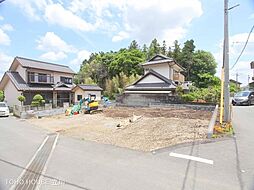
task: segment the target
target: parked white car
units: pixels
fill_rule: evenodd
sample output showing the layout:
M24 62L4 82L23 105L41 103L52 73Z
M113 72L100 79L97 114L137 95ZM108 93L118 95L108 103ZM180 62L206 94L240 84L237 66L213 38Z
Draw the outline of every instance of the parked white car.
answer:
M9 116L10 114L10 112L8 106L5 102L0 102L0 116Z

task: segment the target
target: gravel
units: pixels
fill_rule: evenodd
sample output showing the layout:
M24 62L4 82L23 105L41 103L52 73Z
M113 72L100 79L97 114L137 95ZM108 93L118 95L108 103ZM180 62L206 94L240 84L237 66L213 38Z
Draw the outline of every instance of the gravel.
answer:
M45 128L51 132L60 131L61 134L79 139L93 141L100 143L108 144L143 151L151 151L157 149L162 148L181 143L190 142L197 140L201 140L206 138L206 134L209 121L211 117L211 112L207 111L197 111L186 109L177 109L167 108L163 109L143 108L124 108L118 107L116 108L108 108L102 111L103 113L68 116L62 115L50 117L46 117L39 119L30 119L27 121L38 127Z

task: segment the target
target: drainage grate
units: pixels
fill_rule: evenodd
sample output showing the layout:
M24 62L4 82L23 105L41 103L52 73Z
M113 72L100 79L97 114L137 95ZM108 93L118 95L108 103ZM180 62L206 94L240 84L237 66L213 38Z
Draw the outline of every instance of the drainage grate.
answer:
M55 145L57 140L58 136L57 134L49 134L41 146L37 151L31 162L28 165L26 169L21 175L18 179L16 186L12 189L19 190L35 190L39 182L39 179L43 172L44 168Z

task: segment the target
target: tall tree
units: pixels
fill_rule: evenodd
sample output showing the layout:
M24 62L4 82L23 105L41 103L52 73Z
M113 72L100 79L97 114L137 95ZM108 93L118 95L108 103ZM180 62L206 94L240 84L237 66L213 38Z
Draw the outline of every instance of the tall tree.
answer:
M161 48L161 52L163 55L167 55L167 49L166 42L167 41L163 40L163 44Z
M191 80L190 79L191 70L193 62L193 57L195 49L194 40L190 39L192 40L188 40L184 43L184 47L182 48L181 57L181 65L186 69L185 73L186 77L187 80Z
M172 58L174 58L180 65L181 63L181 50L180 45L176 39L174 42L174 49L172 53Z
M169 46L167 53L167 56L171 58L173 58L173 55L172 48Z
M154 55L161 53L161 50L160 45L157 40L156 38L154 39L153 39L149 47L148 54L148 59L152 58Z
M146 61L148 58L148 48L146 44L144 44L142 48L142 53L144 54Z
M130 49L139 49L139 46L136 40L133 40L130 45L129 48Z
M199 51L194 52L193 57L193 62L191 66L192 67L190 71L190 76L189 80L190 80L198 87L202 87L204 88L214 84L214 76L216 72L217 63L216 62L213 56L210 52L208 52L201 50L197 50ZM205 79L207 81L209 81L204 84L201 82Z

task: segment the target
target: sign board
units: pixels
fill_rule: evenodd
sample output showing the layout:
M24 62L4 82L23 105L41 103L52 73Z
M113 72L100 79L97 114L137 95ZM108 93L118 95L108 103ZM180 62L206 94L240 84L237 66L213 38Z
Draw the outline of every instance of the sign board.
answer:
M251 69L254 69L254 61L253 61L249 64L251 65Z

